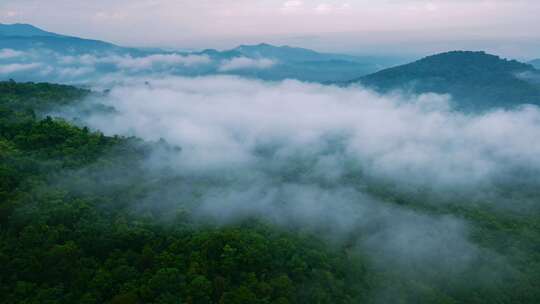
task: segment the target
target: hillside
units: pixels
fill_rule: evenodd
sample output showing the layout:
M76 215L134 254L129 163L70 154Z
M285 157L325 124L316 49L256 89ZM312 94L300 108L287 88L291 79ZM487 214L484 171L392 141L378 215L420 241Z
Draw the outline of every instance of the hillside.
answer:
M265 43L254 45L242 45L232 50L247 56L255 58L258 57L271 58L287 62L298 62L321 61L327 61L338 60L354 62L362 61L360 57L339 54L323 53L308 49L305 48L293 47L285 45L283 46L276 46Z
M22 36L9 36L0 38L0 49L28 50L38 48L52 50L58 52L73 54L82 54L91 52L126 51L122 48L106 42L96 40L82 39L74 37L37 36L26 37Z
M536 59L534 60L527 62L535 67L535 68L540 69L540 59Z
M339 303L360 303L370 289L364 285L363 260L341 250L335 250L316 238L251 221L224 227L196 225L187 215L187 209L177 209L167 225L163 225L166 214L149 209L145 216L134 211L140 198L165 189L164 185L203 187L204 181L164 178L148 180L141 161L153 147L167 145L163 143L144 143L135 138L111 137L49 117L40 117L44 109L75 103L92 92L68 86L40 83L0 82L0 273L0 303L180 303L178 299L186 299L186 303L322 303L326 299L340 299ZM98 178L107 170L120 171L106 178Z
M111 136L60 120L42 116L44 110L64 105L73 105L92 92L68 86L49 84L0 82L0 228L0 292L3 303L172 303L217 303L475 303L538 303L540 292L535 284L540 265L537 245L540 241L539 214L535 211L519 217L512 212L501 212L473 204L449 206L432 202L420 194L415 197L404 196L384 185L372 185L365 190L389 204L397 204L406 209L468 218L472 240L486 250L493 250L504 263L492 260L490 254L473 259L475 267L449 275L430 265L430 261L418 260L412 267L431 270L414 277L392 264L386 269L373 262L369 247L362 245L353 248L348 241L330 241L309 230L279 227L256 217L225 224L209 219L203 224L196 216L198 197L216 187L215 180L198 177L148 174L149 167L143 163L153 148L162 151L170 148L165 141L145 142L141 139ZM170 207L156 198L156 193L181 194ZM374 232L360 224L354 235L368 235ZM380 296L380 291L390 286L400 292ZM526 191L521 184L510 193ZM294 179L303 174L298 171L287 177ZM460 249L449 246L452 256ZM354 185L361 181L361 176L354 176ZM497 280L484 280L489 274Z
M24 51L38 49L45 49L64 54L104 53L105 52L132 52L136 50L120 47L110 43L102 41L62 35L46 31L29 24L0 24L0 49L10 49Z
M4 24L0 23L0 36L6 36L29 37L34 37L38 36L43 37L65 37L65 36L50 32L45 31L34 26L29 24ZM5 40L5 37L1 38Z
M244 71L237 71L234 73L244 76L250 76L268 80L295 79L314 82L343 81L360 76L368 74L393 65L401 61L395 58L360 56L353 56L349 55L318 52L310 49L287 46L276 46L265 43L254 45L242 45L231 50L222 52L223 55L236 54L245 57L255 59L259 59L264 58L273 60L276 64L268 69L264 69Z
M452 95L456 108L466 110L484 110L496 107L506 108L525 103L540 105L540 87L528 81L523 75L536 75L537 71L530 65L513 60L506 60L499 57L482 52L454 51L426 57L415 62L384 70L352 81L351 83L360 83L381 92L386 92L394 90L401 90L407 93L424 93L431 92Z

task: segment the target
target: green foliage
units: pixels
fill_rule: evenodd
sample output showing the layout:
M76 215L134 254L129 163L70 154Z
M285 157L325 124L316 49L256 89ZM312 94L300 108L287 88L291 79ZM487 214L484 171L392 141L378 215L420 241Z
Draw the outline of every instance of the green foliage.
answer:
M70 86L46 83L19 83L12 80L4 82L0 82L0 104L5 111L5 108L18 112L35 111L43 111L61 105L66 105L77 101L89 95L90 91Z
M223 226L211 222L199 223L190 214L191 198L182 198L174 210L169 206L160 211L159 202L153 202L153 208L144 208L143 198L172 184L192 189L194 198L212 181L183 179L165 174L157 180L142 178L145 169L139 161L146 157L151 144L133 138L111 137L49 117L37 118L45 111L59 105L68 105L90 93L71 87L40 84L20 84L1 82L0 128L0 303L221 303L472 303L540 303L540 216L536 210L523 215L493 210L474 204L435 204L419 190L417 195L404 196L387 185L367 185L366 190L383 199L411 209L440 215L449 214L471 222L471 241L497 255L481 259L467 271L446 274L425 266L421 276L410 275L400 267L377 267L364 255L371 248L351 248L346 243L330 244L316 236L293 230L283 230L254 219ZM305 167L298 163L284 179L294 179ZM351 181L358 182L359 177L351 176ZM529 198L539 195L534 190Z
M352 303L362 297L363 271L347 271L354 262L345 252L325 246L322 241L309 236L278 230L253 220L236 226L220 227L193 223L179 210L179 216L165 223L158 213L143 215L133 212L137 200L153 188L146 180L140 180L137 160L145 157L147 146L134 139L105 136L51 117L37 118L36 112L75 102L89 93L72 87L41 84L0 83L1 96L0 113L4 113L0 126L0 225L0 303L300 303ZM108 168L122 168L133 173L105 179L94 172L104 172Z
M454 100L456 108L460 110L485 111L498 107L509 108L526 103L540 105L540 87L520 77L519 74L535 74L538 79L540 74L530 65L511 60L505 60L498 57L481 52L454 51L430 56L412 63L380 71L353 81L358 82L383 92L398 90L415 93L430 93L451 94Z

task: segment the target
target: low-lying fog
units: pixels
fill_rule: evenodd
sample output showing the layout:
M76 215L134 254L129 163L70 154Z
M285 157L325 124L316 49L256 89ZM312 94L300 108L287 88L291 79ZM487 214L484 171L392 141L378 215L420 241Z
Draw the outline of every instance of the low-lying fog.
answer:
M199 194L193 215L212 219L224 224L255 216L285 227L297 227L320 234L330 240L370 249L369 254L377 261L387 264L457 272L465 270L481 256L494 256L469 241L470 222L448 215L435 215L392 203L379 192L372 192L374 184L391 193L409 195L410 203L437 204L474 202L513 211L529 208L526 196L510 202L505 195L517 187L537 188L540 165L540 110L528 105L511 111L497 110L482 114L466 114L452 111L450 97L432 94L406 98L398 94L382 96L359 87L342 88L294 81L266 82L227 76L209 76L197 78L168 77L146 78L125 78L103 96L93 97L83 103L85 111L79 106L64 109L54 114L100 130L107 134L133 135L149 141L163 140L182 149L155 149L144 165L150 173L164 169L182 177L211 179L216 181ZM146 207L167 208L181 203L190 190L183 187L168 186L142 200ZM113 111L87 111L98 104L110 107ZM101 82L105 85L117 80L110 78ZM428 197L428 201L415 201Z

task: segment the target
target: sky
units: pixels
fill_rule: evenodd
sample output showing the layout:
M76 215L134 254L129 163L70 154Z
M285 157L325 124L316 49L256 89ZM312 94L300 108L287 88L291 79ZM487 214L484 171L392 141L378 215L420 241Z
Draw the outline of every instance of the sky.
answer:
M540 1L535 0L308 0L110 0L76 1L68 0L0 0L0 23L30 23L54 32L104 40L127 46L162 47L185 49L218 48L222 49L244 44L264 42L300 46L326 51L360 54L422 54L453 49L483 49L500 55L518 58L531 58L540 57L540 28L538 20L540 13Z

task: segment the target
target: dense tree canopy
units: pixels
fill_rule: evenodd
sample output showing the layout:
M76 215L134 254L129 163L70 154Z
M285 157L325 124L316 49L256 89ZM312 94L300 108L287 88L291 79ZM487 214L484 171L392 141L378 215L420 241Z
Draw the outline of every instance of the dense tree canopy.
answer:
M540 86L529 81L530 77L538 78L539 72L530 65L513 60L507 60L481 52L452 51L427 57L411 63L383 70L352 81L357 82L382 92L397 90L415 93L431 93L450 94L453 98L457 109L464 110L484 111L499 107L510 108L522 104L540 104Z
M254 218L227 225L196 220L190 214L190 203L187 199L174 210L147 209L134 203L160 185L175 182L204 191L206 181L188 181L165 175L158 183L153 180L141 178L144 167L139 164L151 148L166 142L146 143L136 138L112 137L43 115L54 106L73 103L92 92L67 86L45 84L2 82L0 90L0 303L345 303L540 303L540 217L536 211L518 215L475 205L427 204L421 195L404 197L387 186L373 186L367 190L391 203L435 214L451 214L474 223L472 238L475 243L496 253L500 259L480 259L476 268L450 276L444 273L425 273L423 277L409 276L397 268L375 266L364 253L368 248L350 248L346 242L336 244L300 229L284 229ZM493 267L503 267L505 275L491 276ZM114 167L117 173L98 174Z
M79 169L93 165L97 168L116 166L131 167L145 152L145 146L135 139L105 136L51 117L39 118L40 112L55 103L72 102L90 93L72 87L44 84L0 83L1 136L0 141L0 223L2 227L0 238L0 301L4 303L296 303L345 303L357 301L362 296L355 287L363 284L364 272L361 261L341 251L331 249L314 237L273 229L254 220L237 226L219 227L191 223L181 210L173 221L165 224L155 217L130 214L130 201L146 189L142 182L125 177L131 182L98 190L92 176L78 173ZM88 186L83 192L54 181L66 172L71 172L70 183ZM356 265L355 271L349 270Z

